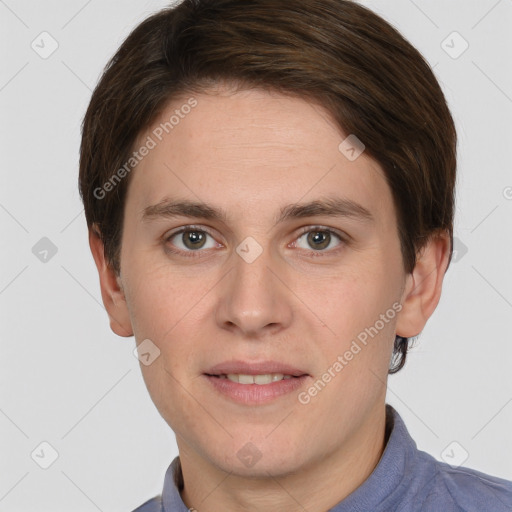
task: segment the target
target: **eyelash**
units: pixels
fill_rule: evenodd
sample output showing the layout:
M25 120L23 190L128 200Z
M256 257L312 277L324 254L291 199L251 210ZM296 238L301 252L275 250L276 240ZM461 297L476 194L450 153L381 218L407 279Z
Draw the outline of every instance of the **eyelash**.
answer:
M311 250L308 254L316 257L322 257L326 255L322 253L335 254L348 242L348 237L330 228L322 226L307 226L301 231L294 242L299 239L305 234L312 232L319 232L328 233L338 238L341 243L333 249L327 250ZM166 244L174 237L185 232L196 231L206 234L214 238L212 234L209 231L194 225L187 225L174 232L169 235L164 237L164 243ZM183 251L179 249L173 249L166 245L166 250L171 253L186 257L198 258L203 257L200 253L205 252L200 250L192 251L194 250Z

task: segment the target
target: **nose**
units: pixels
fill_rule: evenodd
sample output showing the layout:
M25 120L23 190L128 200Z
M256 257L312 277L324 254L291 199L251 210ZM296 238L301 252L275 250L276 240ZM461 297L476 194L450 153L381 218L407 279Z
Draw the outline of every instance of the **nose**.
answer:
M287 328L291 324L293 315L293 294L286 284L286 270L284 264L271 256L265 249L256 259L249 258L242 252L233 254L233 262L234 266L223 281L219 289L219 302L216 312L217 322L220 327L231 331L239 337L259 339L270 334L275 334Z

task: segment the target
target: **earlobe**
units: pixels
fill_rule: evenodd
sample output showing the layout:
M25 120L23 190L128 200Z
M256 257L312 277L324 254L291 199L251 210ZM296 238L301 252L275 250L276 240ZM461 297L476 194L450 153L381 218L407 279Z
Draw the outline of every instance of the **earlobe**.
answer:
M89 244L99 275L102 300L109 317L110 325L113 332L120 336L125 337L133 336L133 331L124 293L119 278L106 260L104 252L104 245L102 241L98 227L94 224L89 230Z
M418 335L423 329L427 321L433 313L440 299L443 281L448 265L451 247L450 233L443 231L432 235L426 244L418 254L416 264L411 274L407 276L406 284L402 298L402 309L398 317L396 327L396 334L405 338L409 338Z

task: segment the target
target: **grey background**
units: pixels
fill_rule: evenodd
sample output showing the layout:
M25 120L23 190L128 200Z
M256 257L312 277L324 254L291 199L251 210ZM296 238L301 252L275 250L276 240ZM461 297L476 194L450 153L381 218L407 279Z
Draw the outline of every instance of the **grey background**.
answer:
M84 215L77 189L80 124L93 89L107 60L137 23L168 2L163 1L0 0L0 108L1 174L0 203L1 267L0 280L0 511L128 511L160 492L166 467L177 452L174 435L160 417L147 394L133 350L134 338L119 338L111 332L101 300L97 274L89 249ZM457 255L446 276L442 301L409 357L406 369L389 380L389 402L400 411L419 447L440 459L448 457L488 473L512 479L512 395L511 364L512 274L510 267L512 251L512 175L510 161L512 98L512 0L451 1L389 0L364 2L397 27L428 59L441 83L457 123L459 138L459 171L456 221ZM46 30L59 45L56 51L44 60L31 46L33 41L48 52L52 43L42 32ZM49 442L59 456L47 470L37 465L50 462L51 450L40 443ZM58 251L41 261L41 251L49 248L46 236ZM464 53L453 59L465 46L461 37L470 45Z

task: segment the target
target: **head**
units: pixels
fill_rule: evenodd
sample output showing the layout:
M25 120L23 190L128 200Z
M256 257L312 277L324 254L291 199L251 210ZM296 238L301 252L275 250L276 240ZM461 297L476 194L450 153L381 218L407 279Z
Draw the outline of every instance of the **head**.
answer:
M452 249L456 147L454 124L439 84L422 56L389 24L356 2L340 0L187 0L152 16L135 28L109 63L94 92L83 123L79 183L103 297L113 331L122 336L134 336L139 344L148 339L160 354L150 365L140 365L152 398L185 449L224 468L239 467L239 472L289 471L322 458L356 435L384 401L386 377L404 365L408 339L419 334L437 305ZM300 370L304 376L293 400L285 396L258 407L228 401L211 388L211 372L228 360L279 361ZM264 455L254 468L244 467L236 453L250 440ZM275 427L288 412L287 426ZM307 439L318 439L301 449Z

